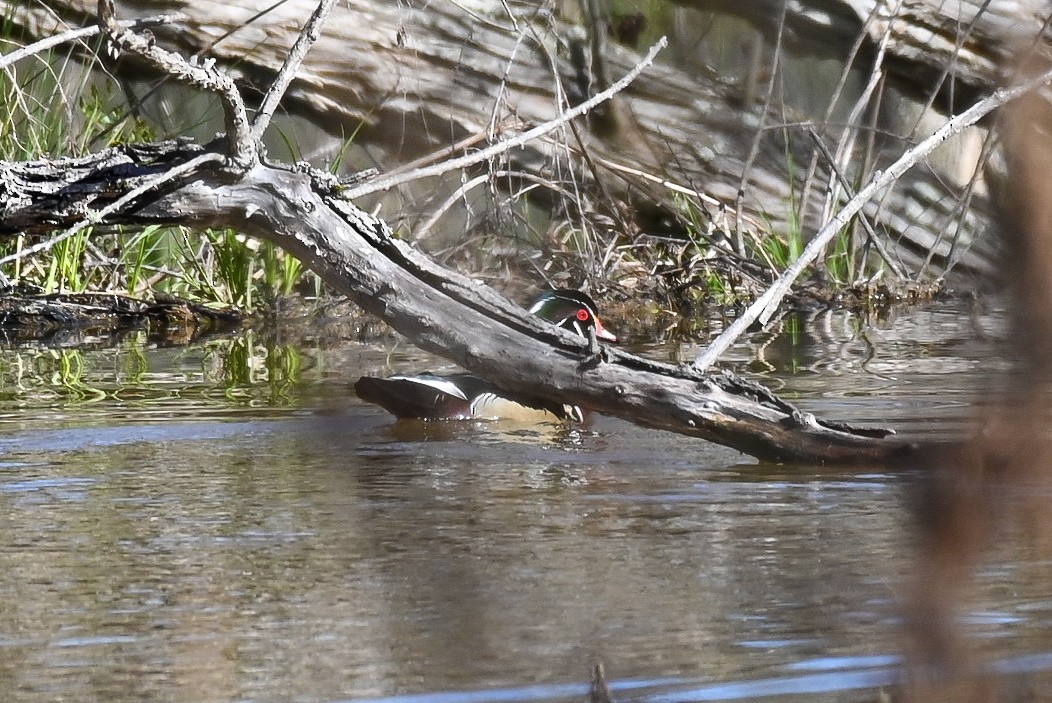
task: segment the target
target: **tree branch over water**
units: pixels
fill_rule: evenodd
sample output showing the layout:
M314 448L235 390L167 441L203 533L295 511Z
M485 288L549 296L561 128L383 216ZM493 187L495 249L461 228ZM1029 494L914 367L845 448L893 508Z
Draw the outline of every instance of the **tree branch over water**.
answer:
M690 368L647 360L612 348L598 346L539 320L468 277L443 268L404 242L394 239L387 224L350 203L345 186L333 177L305 166L287 167L262 164L258 143L238 143L249 133L227 82L209 66L193 65L148 43L136 41L124 34L110 37L124 50L164 57L167 67L201 88L221 93L233 109L227 123L238 134L206 148L185 142L111 148L82 158L0 164L0 186L6 203L0 222L0 235L47 231L83 221L85 211L107 224L171 224L234 229L278 244L320 275L336 291L346 295L421 347L445 357L509 391L585 407L651 427L703 438L766 459L879 464L901 456L911 447L884 438L888 432L860 429L819 419L792 406L763 387L728 373L704 374ZM193 172L171 171L193 163Z

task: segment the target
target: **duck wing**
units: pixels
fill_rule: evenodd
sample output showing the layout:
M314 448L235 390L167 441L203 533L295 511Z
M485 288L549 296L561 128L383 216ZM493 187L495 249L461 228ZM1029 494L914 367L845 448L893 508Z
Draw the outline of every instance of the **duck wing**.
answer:
M360 399L380 406L400 419L410 418L429 419L495 419L524 417L523 409L541 413L532 419L542 419L546 414L560 420L583 421L582 410L574 406L553 403L525 395L506 393L487 381L469 373L442 375L426 374L409 376L397 375L386 378L362 377L355 383L355 391Z
M446 419L467 419L471 417L471 399L458 382L458 378L469 374L446 376L423 374L412 376L393 376L388 378L362 377L355 384L355 392L361 400L378 405L399 418Z

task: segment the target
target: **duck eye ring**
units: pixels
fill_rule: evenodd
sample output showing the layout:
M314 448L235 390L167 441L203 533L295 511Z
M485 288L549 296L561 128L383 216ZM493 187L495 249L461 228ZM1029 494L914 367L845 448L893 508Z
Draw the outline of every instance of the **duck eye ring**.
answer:
M588 310L582 308L577 311L576 316L577 320L584 322L589 320L590 315Z

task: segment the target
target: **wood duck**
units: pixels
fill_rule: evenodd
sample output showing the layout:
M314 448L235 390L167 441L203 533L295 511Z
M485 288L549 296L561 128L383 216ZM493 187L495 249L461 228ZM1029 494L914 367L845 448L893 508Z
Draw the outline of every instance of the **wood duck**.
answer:
M440 419L473 419L568 420L583 422L584 414L581 408L503 391L487 381L470 373L439 375L425 373L411 376L398 375L387 378L362 377L355 384L355 392L362 400L379 405L399 418ZM598 317L595 304L591 297L580 291L569 289L559 289L543 292L529 309L532 314L585 337L593 330L598 339L614 342L618 339L604 327Z

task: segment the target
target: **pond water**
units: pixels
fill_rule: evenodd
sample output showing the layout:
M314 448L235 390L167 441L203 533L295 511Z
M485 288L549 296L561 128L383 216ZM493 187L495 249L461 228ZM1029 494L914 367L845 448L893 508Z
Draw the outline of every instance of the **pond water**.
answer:
M401 342L281 343L250 334L185 348L147 348L140 342L98 351L11 349L0 358L0 689L20 701L392 701L420 703L584 700L591 664L603 661L615 700L874 700L899 671L903 599L914 560L909 494L917 474L760 464L729 449L604 418L583 429L399 422L356 400L351 387L357 376L441 365ZM989 370L1003 369L1000 316L945 304L905 311L892 320L867 325L845 311L796 320L779 334L757 335L734 349L727 361L815 414L841 420L887 425L908 436L943 437L968 432L968 414ZM1052 669L1052 599L1048 555L1007 539L995 548L978 573L976 596L962 611L963 625L1000 669L1046 674ZM651 344L643 352L667 359L671 351Z

